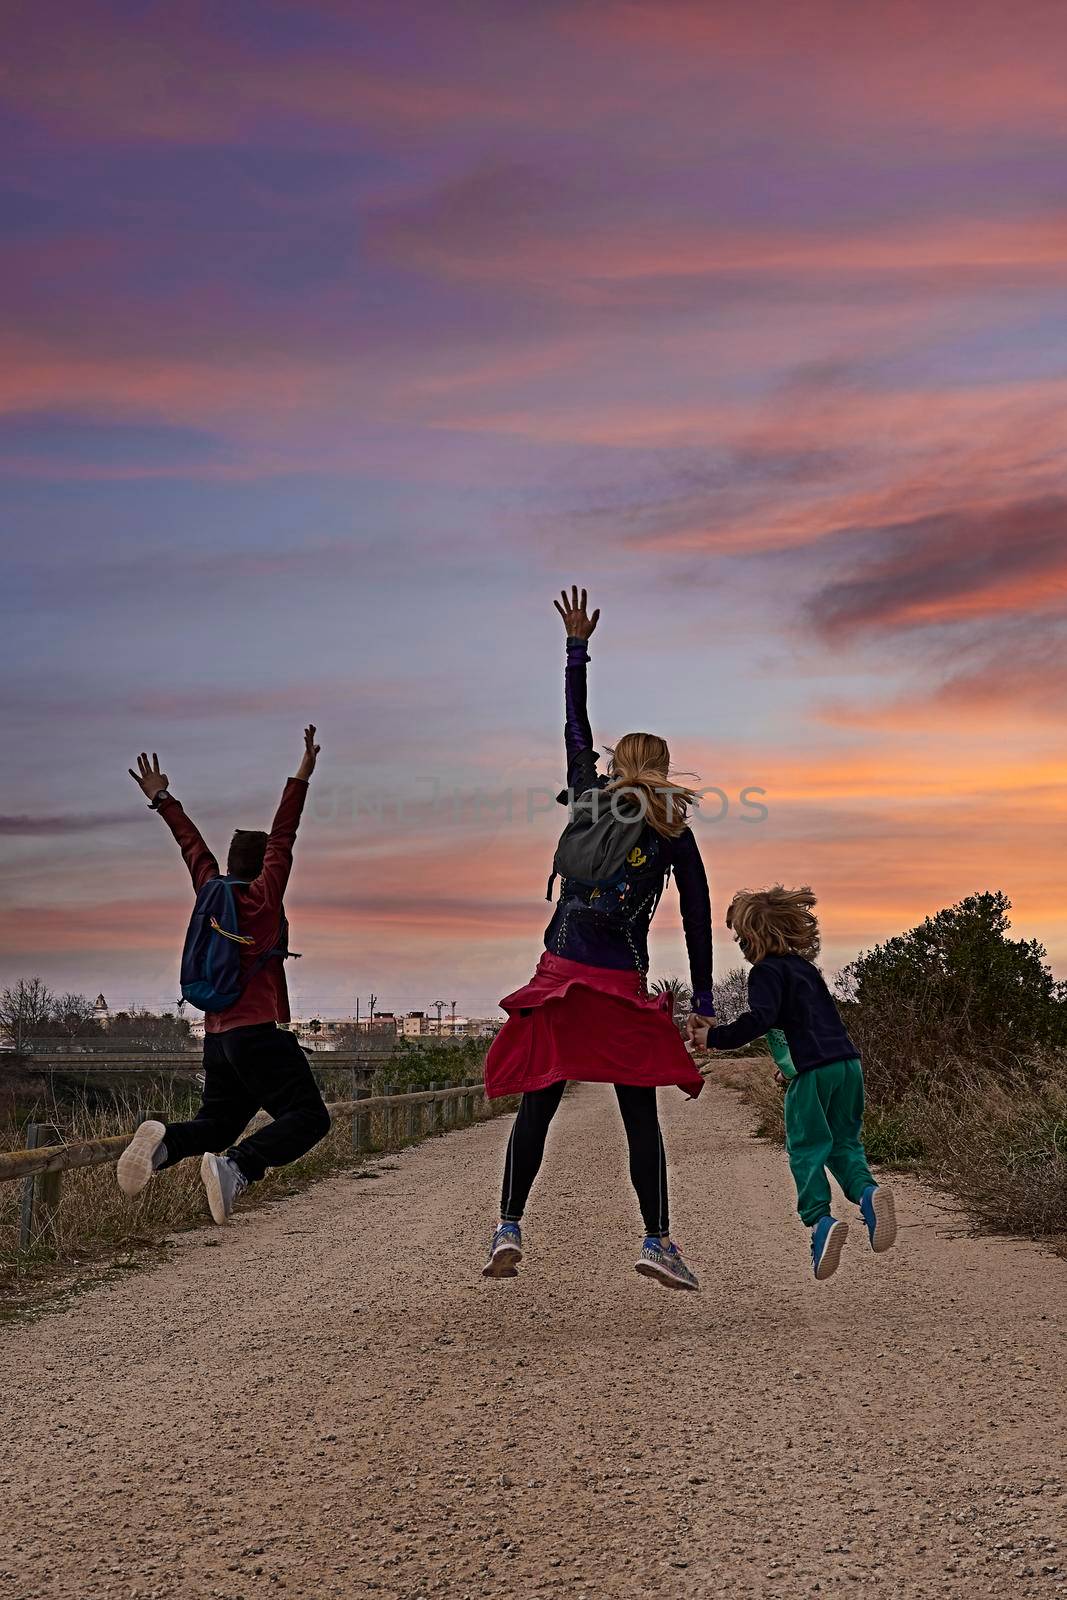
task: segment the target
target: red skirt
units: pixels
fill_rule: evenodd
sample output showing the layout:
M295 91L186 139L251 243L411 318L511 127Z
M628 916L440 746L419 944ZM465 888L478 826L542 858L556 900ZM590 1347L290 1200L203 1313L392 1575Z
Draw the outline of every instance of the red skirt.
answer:
M538 1090L563 1080L605 1082L638 1086L676 1085L694 1099L704 1084L670 1016L671 1001L668 995L644 997L638 972L599 968L544 952L531 983L500 1001L509 1018L491 1045L485 1063L486 1094L492 1098Z

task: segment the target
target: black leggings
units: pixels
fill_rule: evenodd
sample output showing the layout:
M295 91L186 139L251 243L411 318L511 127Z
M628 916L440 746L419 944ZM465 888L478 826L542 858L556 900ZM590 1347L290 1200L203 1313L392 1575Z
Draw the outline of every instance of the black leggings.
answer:
M614 1085L628 1140L630 1177L637 1194L647 1235L666 1235L669 1231L666 1161L658 1119L655 1088ZM524 1095L508 1143L502 1190L500 1220L520 1222L528 1196L541 1164L549 1125L560 1103L566 1085L563 1081Z

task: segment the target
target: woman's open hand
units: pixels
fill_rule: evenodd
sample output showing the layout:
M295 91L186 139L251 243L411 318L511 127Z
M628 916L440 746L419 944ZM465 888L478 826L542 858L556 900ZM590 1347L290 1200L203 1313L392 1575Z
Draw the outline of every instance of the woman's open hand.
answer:
M561 600L554 601L554 605L564 621L568 638L588 639L596 627L600 614L599 608L594 611L591 617L587 614L587 591L583 588L580 593L577 586L573 586L570 598L565 589L561 590Z

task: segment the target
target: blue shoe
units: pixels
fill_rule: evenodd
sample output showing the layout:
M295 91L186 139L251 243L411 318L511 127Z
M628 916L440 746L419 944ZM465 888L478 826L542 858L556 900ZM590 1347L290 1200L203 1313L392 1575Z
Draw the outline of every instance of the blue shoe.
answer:
M895 1243L897 1231L894 1199L891 1191L883 1186L872 1184L865 1189L859 1201L861 1215L868 1232L872 1249L876 1254L888 1251Z
M811 1230L811 1257L815 1279L823 1281L831 1277L837 1269L848 1232L848 1223L827 1216L820 1219Z
M665 1247L657 1236L646 1236L639 1259L635 1264L635 1270L641 1275L653 1278L669 1288L698 1291L700 1286L695 1275L685 1262L678 1248L673 1242Z
M523 1256L520 1225L513 1222L504 1222L497 1227L492 1238L489 1255L482 1274L488 1278L515 1278L518 1274L517 1267Z

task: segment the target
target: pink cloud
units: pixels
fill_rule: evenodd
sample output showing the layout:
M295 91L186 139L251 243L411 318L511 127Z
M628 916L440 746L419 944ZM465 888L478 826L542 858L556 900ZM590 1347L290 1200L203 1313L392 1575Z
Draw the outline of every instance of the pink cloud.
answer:
M581 46L601 52L611 71L638 64L645 84L689 88L711 79L749 105L753 117L777 127L800 123L810 135L857 121L926 129L976 131L1015 128L1044 131L1067 124L1067 89L1057 66L1067 46L1067 24L1060 9L1029 0L1008 14L996 0L948 0L933 11L920 0L902 0L889 12L840 0L813 0L803 8L770 0L755 4L732 0L710 6L698 0L607 0L607 4L564 9L556 24Z

